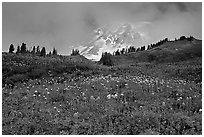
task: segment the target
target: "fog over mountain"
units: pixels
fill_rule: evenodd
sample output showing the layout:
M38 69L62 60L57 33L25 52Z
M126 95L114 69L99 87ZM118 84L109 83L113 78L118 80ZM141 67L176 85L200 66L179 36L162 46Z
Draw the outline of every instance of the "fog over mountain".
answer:
M198 39L202 39L202 3L195 2L191 3L148 3L150 2L142 3L91 3L5 3L4 1L2 8L2 27L3 43L2 50L7 51L10 44L12 43L16 46L23 42L27 43L28 47L40 45L41 46L45 46L48 52L53 49L53 47L57 48L59 54L69 55L72 48L82 48L79 50L86 54L91 51L86 49L92 49L93 56L98 51L102 45L106 45L105 49L113 50L115 45L116 46L124 47L129 44L133 44L136 46L140 46L156 42L166 37L173 39L182 35L190 36L191 35ZM93 46L98 46L94 52ZM112 38L108 37L111 33ZM124 31L123 26L126 26Z

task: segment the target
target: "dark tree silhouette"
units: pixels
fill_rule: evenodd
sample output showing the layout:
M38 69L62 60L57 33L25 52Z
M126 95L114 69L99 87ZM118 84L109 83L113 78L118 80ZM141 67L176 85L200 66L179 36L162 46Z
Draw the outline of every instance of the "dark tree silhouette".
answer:
M46 56L46 50L44 46L41 51L40 56Z
M73 49L71 55L72 56L80 55L79 52L79 50L77 49Z
M123 48L120 52L121 54L125 54L125 48Z
M105 52L106 53L102 53L102 56L99 62L103 64L104 65L108 66L112 66L113 64L112 59L111 61L111 56L113 56L109 53Z
M130 46L128 49L128 53L133 52L137 51L136 50L134 46Z
M141 51L140 47L138 47L136 51L137 52Z
M155 48L156 46L156 44L152 44L151 47L151 48Z
M153 48L160 46L166 42L170 41L167 39L169 38L164 38L166 39L161 40L158 42L154 44L151 44L151 46L147 48L147 50Z
M54 47L53 50L52 55L57 55L57 51Z
M147 50L151 49L152 48L152 44L150 45L148 45Z
M16 54L21 53L20 46L18 44Z
M14 45L12 43L9 48L9 53L13 53L14 51Z
M119 48L115 53L115 55L120 55Z
M145 46L142 46L141 49L141 51L144 51L145 50Z
M27 49L26 51L26 44L24 43L22 43L21 49L21 53L26 53Z
M51 50L48 55L51 56L52 54Z
M41 47L37 46L36 53L38 55L40 55L40 48Z
M180 39L181 40L185 40L187 38L185 36L181 36Z
M191 36L186 39L189 41L193 41L194 37L192 36Z

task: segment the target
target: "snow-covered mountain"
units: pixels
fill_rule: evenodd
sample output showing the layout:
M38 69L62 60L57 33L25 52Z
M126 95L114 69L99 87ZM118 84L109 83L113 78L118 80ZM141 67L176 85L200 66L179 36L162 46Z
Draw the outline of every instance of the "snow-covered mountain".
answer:
M118 49L126 48L130 46L134 46L136 47L141 46L142 42L143 44L144 42L143 34L142 34L139 32L137 30L133 25L129 24L118 24L116 25L107 25L98 29L93 32L95 32L95 36L93 39L93 40L86 44L78 46L77 48L79 49L81 54L85 56L86 58L94 60L100 60L101 56L103 52L111 52L111 53L117 50Z

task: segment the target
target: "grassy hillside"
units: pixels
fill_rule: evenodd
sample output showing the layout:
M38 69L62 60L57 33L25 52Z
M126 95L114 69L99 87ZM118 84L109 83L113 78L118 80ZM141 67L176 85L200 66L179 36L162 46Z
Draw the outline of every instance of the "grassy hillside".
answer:
M144 73L150 75L165 77L179 78L183 79L197 82L201 82L202 80L202 41L194 39L193 41L184 40L180 41L181 40L175 41L170 41L158 47L151 49L139 52L116 56L112 56L112 60L115 67L117 67L126 66L128 69L128 66L133 66L136 68L134 69L139 69Z
M61 56L41 57L34 55L29 54L25 55L18 54L3 53L2 58L2 62L3 82L3 86L7 85L11 85L11 86L15 85L16 82L22 82L27 81L31 79L41 78L52 77L64 74L64 73L82 75L92 75L92 73L99 73L100 70L106 68L105 66L100 66L82 56Z
M110 67L99 65L95 62L88 60L82 56L62 56L42 57L27 55L20 55L3 53L2 68L3 73L2 102L2 134L7 135L106 135L202 135L202 67L201 48L200 41L194 41L190 43L186 41L181 42L173 43L169 42L159 47L154 49L142 52L112 57L115 65ZM149 55L156 55L155 60L148 61ZM174 60L175 56L180 56L179 60Z
M192 41L185 40L179 41L181 40L175 41L171 41L167 42L160 46L147 50L133 53L129 53L124 55L114 56L112 59L114 63L114 65L124 64L128 64L131 62L137 63L140 62L154 62L158 63L171 62L176 62L183 61L197 57L202 57L202 41L195 39Z

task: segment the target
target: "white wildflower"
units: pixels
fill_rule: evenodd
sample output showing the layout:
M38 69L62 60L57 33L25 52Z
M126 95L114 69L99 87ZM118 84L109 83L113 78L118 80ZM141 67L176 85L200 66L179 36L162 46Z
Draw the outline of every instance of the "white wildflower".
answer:
M92 95L90 98L91 100L95 100L95 99Z
M202 109L199 109L199 112L202 112Z
M99 100L100 99L99 95L96 99L97 100Z
M74 114L73 116L76 118L79 117L79 113L77 112L75 113Z
M106 98L111 99L111 95L110 94L106 96L108 97Z

